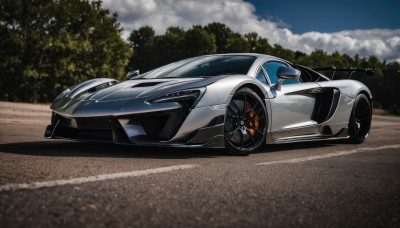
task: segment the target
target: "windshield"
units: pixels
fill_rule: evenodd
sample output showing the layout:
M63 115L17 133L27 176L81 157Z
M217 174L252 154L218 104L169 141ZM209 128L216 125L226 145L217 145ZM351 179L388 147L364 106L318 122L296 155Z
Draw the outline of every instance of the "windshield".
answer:
M247 74L250 68L256 57L252 56L238 55L222 55L220 56L204 56L182 60L153 70L144 74L140 79L161 78L191 77L208 77L222 75L243 74Z

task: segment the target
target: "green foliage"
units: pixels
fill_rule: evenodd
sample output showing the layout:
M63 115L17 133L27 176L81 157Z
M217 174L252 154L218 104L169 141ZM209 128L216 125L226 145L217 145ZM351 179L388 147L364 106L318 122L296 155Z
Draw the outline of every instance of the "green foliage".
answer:
M250 45L246 39L239 34L233 34L228 40L226 46L225 45L225 50L229 53L245 53L250 52Z
M155 33L152 28L148 26L144 26L137 30L135 30L130 34L129 41L133 49L134 54L130 60L129 66L140 66L140 69L147 71L151 69L153 65L151 61L152 57L151 55L154 44L154 39ZM132 68L128 70L133 70Z
M215 43L217 48L216 53L227 53L226 47L229 39L234 33L231 29L224 24L215 22L207 25L203 28L209 33L214 34L215 38Z
M0 0L0 30L1 34L0 43L0 87L2 91L0 95L1 100L36 102L49 102L57 96L63 90L72 85L95 77L111 77L121 79L125 74L125 68L131 55L131 50L128 44L123 41L120 35L121 29L117 21L117 15L109 12L101 7L101 1L75 0Z
M217 48L215 35L204 28L200 26L194 26L190 29L186 31L178 27L171 27L162 35L155 35L154 31L150 26L145 26L133 31L128 39L132 46L134 54L130 61L130 69L136 68L143 72L147 71L166 64L186 58L196 56L216 53Z
M187 31L186 30L184 45L186 51L185 53L187 57L195 56L198 55L202 55L211 54L216 52L216 40L214 35L208 32L203 28L200 26L193 26L193 28L192 28Z
M249 33L244 35L244 37L246 40L249 46L249 52L264 54L268 54L272 52L273 50L272 46L269 44L267 39L265 38L260 37L257 33L253 32L254 33Z

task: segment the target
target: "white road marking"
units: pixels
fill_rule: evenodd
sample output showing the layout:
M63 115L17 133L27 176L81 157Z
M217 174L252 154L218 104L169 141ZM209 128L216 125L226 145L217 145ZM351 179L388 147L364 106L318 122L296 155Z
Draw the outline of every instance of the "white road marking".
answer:
M258 163L254 164L257 165L264 165L281 164L296 163L326 158L345 155L363 152L368 151L386 149L396 149L400 148L400 144L396 144L392 145L388 145L379 147L367 147L361 148L345 151L340 151L324 154L305 157L289 159L285 160L273 161Z
M168 172L179 170L195 168L199 165L187 164L183 165L178 165L166 167L157 168L142 170L126 172L107 174L70 179L39 182L27 183L7 184L0 186L0 192L5 191L17 190L28 189L32 190L33 189L37 189L42 188L59 186L68 185L75 185L84 183L116 179L130 177L146 176L147 175Z

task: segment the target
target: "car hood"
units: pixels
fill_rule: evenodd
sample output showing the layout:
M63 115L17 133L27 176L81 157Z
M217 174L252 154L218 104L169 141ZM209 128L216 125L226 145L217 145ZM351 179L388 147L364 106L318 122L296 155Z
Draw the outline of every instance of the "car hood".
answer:
M157 94L163 93L170 89L179 90L180 86L183 90L188 84L201 80L203 80L199 78L193 79L174 79L176 80L156 79L131 80L119 83L113 86L104 89L88 97L89 100L104 101L102 102L119 100L123 99L142 98L153 96L157 96Z
M173 108L178 108L171 104L158 104L157 106L148 104L146 101L167 93L183 90L197 88L206 86L225 76L220 77L202 78L180 78L158 79L142 79L130 80L118 83L114 80L110 79L94 79L83 83L71 89L68 93L60 95L53 103L50 108L55 112L65 116L80 116L103 115L120 115L133 112L137 113L150 111L153 107L161 110Z

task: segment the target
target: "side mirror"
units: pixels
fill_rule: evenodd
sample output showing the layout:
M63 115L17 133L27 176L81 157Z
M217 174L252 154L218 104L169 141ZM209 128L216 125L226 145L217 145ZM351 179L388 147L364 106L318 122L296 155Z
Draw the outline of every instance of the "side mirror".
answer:
M129 80L138 76L139 76L139 70L131 70L133 71L129 71L126 76L126 80Z
M276 85L276 90L280 91L283 81L287 79L299 79L301 74L302 73L298 70L293 68L287 67L279 67L277 71L278 81L278 82Z

